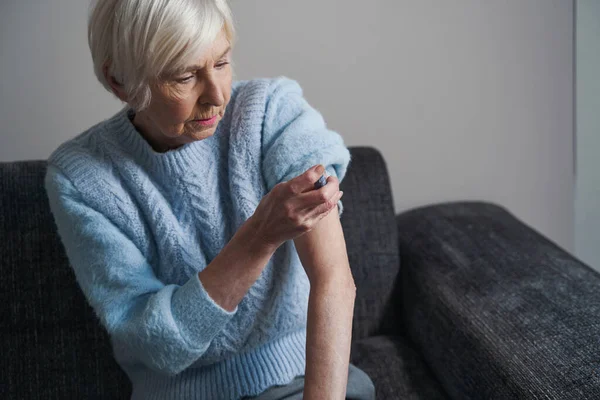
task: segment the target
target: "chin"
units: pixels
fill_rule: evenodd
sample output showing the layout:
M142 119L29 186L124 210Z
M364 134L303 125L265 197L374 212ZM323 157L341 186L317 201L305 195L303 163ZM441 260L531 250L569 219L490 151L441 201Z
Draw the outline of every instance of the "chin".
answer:
M215 129L211 129L209 130L205 130L193 133L193 139L194 141L201 140L208 138L214 135L214 134L216 130Z

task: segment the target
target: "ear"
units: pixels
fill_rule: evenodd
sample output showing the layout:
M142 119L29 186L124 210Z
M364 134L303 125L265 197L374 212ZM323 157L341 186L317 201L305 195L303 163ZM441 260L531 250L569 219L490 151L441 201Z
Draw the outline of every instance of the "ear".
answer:
M109 84L111 88L113 93L122 101L128 103L128 97L126 93L123 85L115 79L115 77L109 74L109 62L106 62L103 66L103 74L106 80Z

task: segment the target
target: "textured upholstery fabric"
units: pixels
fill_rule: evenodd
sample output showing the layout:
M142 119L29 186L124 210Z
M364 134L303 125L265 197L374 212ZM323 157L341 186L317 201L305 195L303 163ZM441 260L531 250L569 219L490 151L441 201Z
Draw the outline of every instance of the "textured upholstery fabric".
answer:
M340 185L340 190L344 191L344 213L341 218L349 260L357 289L353 328L353 341L376 334L400 332L399 315L394 314L394 309L390 307L396 280L399 273L400 263L397 241L397 233L394 221L394 204L386 164L380 152L371 147L350 147L352 158L346 177Z
M398 335L391 336L385 335L380 335L361 339L353 342L352 351L352 361L370 377L376 388L376 400L437 400L448 399L440 385L432 374L422 358L413 348L413 344L406 338Z
M11 163L0 163L0 309L0 345L3 354L0 358L0 399L71 399L129 399L129 381L113 359L107 335L102 331L76 282L56 231L43 186L46 161L30 161Z
M521 222L503 208L485 203L454 203L420 208L397 217L402 265L402 296L405 327L425 360L448 394L454 399L600 399L600 275Z

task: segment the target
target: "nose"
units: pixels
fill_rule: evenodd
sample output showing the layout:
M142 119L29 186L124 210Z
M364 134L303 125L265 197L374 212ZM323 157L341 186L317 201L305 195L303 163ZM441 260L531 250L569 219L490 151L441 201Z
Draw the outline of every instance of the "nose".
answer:
M203 89L201 94L198 100L201 104L206 105L211 105L214 107L219 107L223 106L224 102L224 94L222 89L216 76L213 75L205 77Z

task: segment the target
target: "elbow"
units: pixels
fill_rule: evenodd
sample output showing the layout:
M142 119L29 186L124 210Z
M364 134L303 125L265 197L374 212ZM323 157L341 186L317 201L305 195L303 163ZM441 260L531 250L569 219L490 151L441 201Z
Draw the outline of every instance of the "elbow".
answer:
M357 294L357 288L352 274L349 267L346 274L344 274L344 279L340 279L341 282L343 282L341 287L343 287L344 297L353 303L355 301Z
M205 354L206 348L198 349L192 349L179 343L175 343L167 344L163 342L162 349L157 348L161 344L157 344L147 347L148 353L144 355L137 353L145 359L140 360L149 368L159 374L169 377L173 377L181 373L200 359Z
M151 357L149 357L144 360L140 360L144 364L146 368L150 369L156 373L168 377L173 377L184 371L193 361L187 357L184 358L180 357L170 357L167 352L165 353L156 353Z
M134 341L130 339L137 335L131 334L126 336L122 335L114 335L113 338L115 359L120 364L146 368L160 375L167 377L173 377L179 374L200 359L205 352L207 348L197 349L192 349L185 345L181 342L166 340L162 338L149 341Z
M171 358L165 355L159 358L156 353L151 357L141 357L125 359L123 356L119 357L118 353L116 353L116 359L121 364L129 365L133 367L142 367L152 371L159 375L170 378L174 377L184 371L198 359L196 358L187 357L183 358Z
M347 288L347 290L346 288L348 294L353 300L356 298L356 294L357 290L354 280L351 274L350 273L350 277L348 283L346 284Z
M347 291L353 295L356 295L356 291L357 289L352 272L348 263L345 269L344 269L342 277L337 278L342 282L345 287Z
M185 370L187 367L169 365L167 366L155 366L152 368L155 372L164 376L167 377L171 378L176 376Z
M159 375L170 378L174 377L186 369L179 366L171 365L166 365L147 361L142 363L144 367L150 370Z

